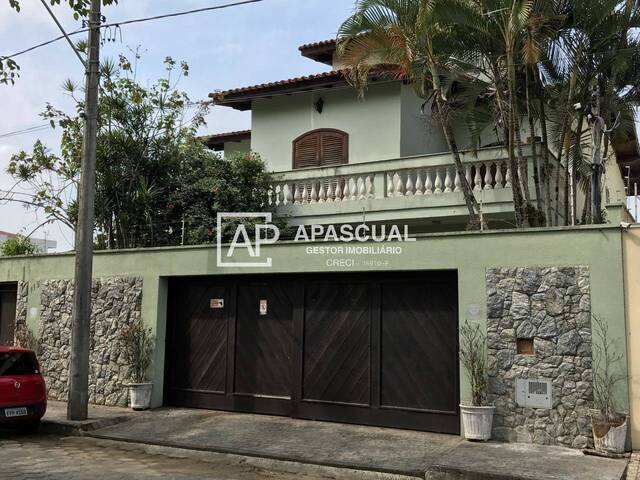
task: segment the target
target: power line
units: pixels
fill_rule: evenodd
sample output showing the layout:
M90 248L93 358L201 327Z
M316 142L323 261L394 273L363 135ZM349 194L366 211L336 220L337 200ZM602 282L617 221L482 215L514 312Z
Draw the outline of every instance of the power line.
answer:
M209 11L224 9L249 4L262 2L264 0L244 0L226 4L172 13L123 21L105 24L101 25L100 28L106 28L145 22L187 15ZM60 36L17 52L7 56L0 56L0 60L4 60L14 58L67 38L64 34ZM88 32L90 28L82 28L69 33L68 37L75 35Z
M41 0L41 2L52 18L65 38L77 57L86 69L87 65L85 61L80 54L78 50L72 42L69 36L64 29L62 25L56 16L51 8L46 2L46 0Z
M3 133L5 134L0 134L0 138L4 138L9 137L25 134L38 132L52 128L48 125L39 125L41 126L36 126L24 129L11 132Z

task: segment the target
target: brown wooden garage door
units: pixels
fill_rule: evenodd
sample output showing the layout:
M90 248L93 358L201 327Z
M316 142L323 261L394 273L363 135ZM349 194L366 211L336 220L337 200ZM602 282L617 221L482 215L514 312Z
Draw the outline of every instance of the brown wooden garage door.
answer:
M284 415L303 418L406 428L459 434L457 277L454 271L413 274L324 275L292 276L276 275L187 278L170 279L168 318L165 401L167 405Z

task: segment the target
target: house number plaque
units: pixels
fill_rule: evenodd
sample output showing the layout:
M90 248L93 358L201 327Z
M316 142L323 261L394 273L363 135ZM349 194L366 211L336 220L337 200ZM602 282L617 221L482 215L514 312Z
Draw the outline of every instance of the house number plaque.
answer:
M261 299L259 305L259 312L261 316L267 315L268 311L268 303L266 299Z
M224 308L224 299L211 299L210 302L210 308L213 309L220 309Z

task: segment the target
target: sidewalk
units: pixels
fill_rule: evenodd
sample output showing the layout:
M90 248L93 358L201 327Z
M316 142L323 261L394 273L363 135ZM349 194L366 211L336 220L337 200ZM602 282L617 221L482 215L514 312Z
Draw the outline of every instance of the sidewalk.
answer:
M141 413L105 408L94 410L95 420L112 421L118 418L118 424L102 425L81 432L86 436L132 444L184 449L196 455L203 452L212 452L263 459L274 462L289 462L377 473L382 479L394 475L435 480L623 480L627 461L587 456L576 450L520 444L486 443L468 443L455 436L401 430L302 420L279 417L186 409L162 409Z
M626 480L640 480L640 452L635 452L632 456L629 465L627 473Z
M67 420L67 402L62 402L49 400L47 406L47 411L42 420L41 427L41 431L45 433L64 434L68 435L81 434L94 430L118 424L140 415L127 408L113 407L108 407L93 405L89 406L88 419L84 421L73 421Z

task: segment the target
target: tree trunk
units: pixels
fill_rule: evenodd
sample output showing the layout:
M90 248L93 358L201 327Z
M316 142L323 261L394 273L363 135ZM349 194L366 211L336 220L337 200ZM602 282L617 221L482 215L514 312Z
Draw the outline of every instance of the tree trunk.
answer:
M592 222L591 207L591 190L588 188L585 197L581 219L581 224L585 225Z
M526 67L526 96L527 112L530 134L531 147L533 160L533 169L536 194L536 204L538 212L542 214L544 210L542 196L540 180L541 180L541 176L539 160L537 155L537 151L535 129L535 120L531 108L531 94L530 69Z
M449 118L445 110L444 102L438 93L436 93L436 106L438 115L449 150L453 158L455 167L461 183L461 187L465 201L469 214L469 228L474 230L481 229L480 212L480 208L466 177L463 164L461 160L460 155L454 133L450 123ZM486 225L482 225L482 228L486 228Z
M548 133L546 121L546 114L544 92L542 85L539 85L540 93L540 121L542 133L542 150L543 160L542 177L544 201L544 210L546 223L547 227L552 225L551 194L550 162L549 161L549 146ZM541 83L537 71L536 74L537 83Z
M507 79L509 96L509 120L507 125L508 131L508 136L509 162L512 174L512 186L516 224L518 228L529 227L527 211L523 194L519 172L519 162L517 162L515 157L517 121L516 115L515 96L515 89L514 85L515 79L515 68L513 64L513 53L508 51L507 55L508 69Z
M522 144L520 123L519 123L516 112L515 134L518 159L518 174L520 183L520 187L523 193L526 206L528 208L531 203L531 199L528 178L529 178L528 171L528 161L524 156Z

